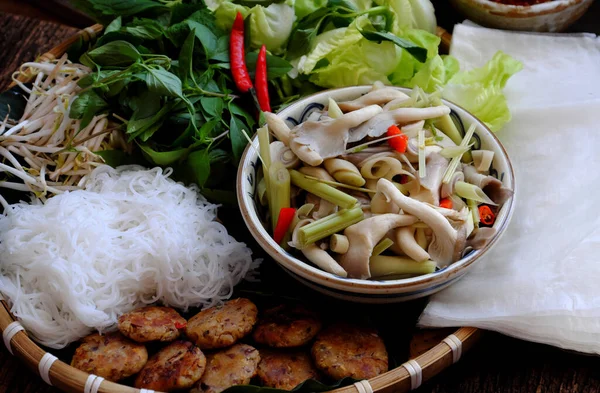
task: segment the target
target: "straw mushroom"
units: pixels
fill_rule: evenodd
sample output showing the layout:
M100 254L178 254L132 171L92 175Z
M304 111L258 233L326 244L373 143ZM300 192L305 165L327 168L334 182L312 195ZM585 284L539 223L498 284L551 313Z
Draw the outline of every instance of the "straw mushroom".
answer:
M504 187L501 181L495 177L478 173L476 168L470 165L463 165L463 171L466 182L474 185L482 189L487 196L495 203L499 205L504 203L513 196L514 192L508 188Z
M352 142L360 141L367 136L374 137L378 137L384 134L391 125L404 124L427 119L431 119L443 116L450 113L450 108L444 105L439 106L424 108L401 108L390 111L382 112L371 118L363 124L353 129L347 141Z
M290 147L299 158L307 164L313 166L317 166L321 164L324 159L338 156L343 154L346 150L346 145L348 140L350 129L356 127L372 118L382 111L381 107L377 105L372 105L346 114L336 119L320 121L306 121L293 128L290 135Z
M339 258L340 264L348 273L349 277L364 279L371 278L369 263L369 259L376 244L392 229L402 226L411 225L417 222L417 218L411 215L402 214L382 214L368 218L348 227L344 231L344 235L348 238L349 244L349 250Z
M431 228L433 232L433 237L428 249L429 254L432 260L436 261L439 267L443 267L459 259L462 251L466 242L466 225L460 225L456 230L445 217L433 208L424 203L405 196L389 181L385 179L379 179L377 190L384 194L403 210L404 213L414 215Z
M410 97L396 88L388 87L378 89L374 90L356 99L351 101L339 102L338 105L342 111L347 112L360 109L370 105L382 105L396 99L406 100L410 98Z

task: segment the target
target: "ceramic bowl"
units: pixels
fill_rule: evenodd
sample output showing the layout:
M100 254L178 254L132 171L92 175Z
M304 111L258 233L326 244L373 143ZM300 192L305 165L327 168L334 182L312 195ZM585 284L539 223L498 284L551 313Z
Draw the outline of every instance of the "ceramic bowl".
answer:
M430 295L450 285L459 279L477 262L481 261L485 255L497 242L507 227L514 208L514 197L504 204L497 216L495 224L498 233L484 248L472 252L460 260L434 273L412 278L384 281L343 278L324 271L282 249L272 238L264 227L264 209L257 200L257 188L260 163L257 153L258 141L255 137L242 156L237 178L237 198L244 220L252 235L263 249L289 274L310 288L340 299L365 303L389 303L406 301ZM481 148L491 150L495 153L490 174L500 179L506 187L515 190L515 180L512 166L505 150L495 135L480 121L463 109L449 102L444 101L452 110L455 117L467 128L474 122L477 126L475 134L481 144ZM371 86L356 86L324 91L300 100L287 107L278 114L292 127L306 119L313 111L323 109L330 97L337 101L353 100L371 90ZM409 89L398 88L409 93Z
M562 32L582 16L592 4L594 0L554 0L529 6L521 6L507 5L487 0L449 0L455 8L473 22L487 27L510 30L545 32Z

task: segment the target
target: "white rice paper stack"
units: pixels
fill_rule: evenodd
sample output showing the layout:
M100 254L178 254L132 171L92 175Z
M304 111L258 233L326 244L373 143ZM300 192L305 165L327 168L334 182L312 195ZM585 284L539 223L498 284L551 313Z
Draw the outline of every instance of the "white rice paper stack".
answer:
M517 181L516 208L511 224L499 243L462 280L434 296L422 315L419 324L425 327L475 326L523 339L587 353L600 354L600 38L590 34L565 35L509 32L478 27L467 23L455 26L450 54L457 57L464 69L482 66L499 49L524 62L524 69L509 80L505 92L514 119L497 134L505 146L514 165Z

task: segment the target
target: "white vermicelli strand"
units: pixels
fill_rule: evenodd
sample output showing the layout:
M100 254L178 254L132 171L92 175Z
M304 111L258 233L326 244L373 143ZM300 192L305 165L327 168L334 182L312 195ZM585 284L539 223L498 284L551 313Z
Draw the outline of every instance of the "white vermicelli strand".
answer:
M11 204L4 216L0 216L0 290L10 303L12 312L41 344L54 348L61 348L95 330L109 331L115 328L118 316L141 306L158 301L184 310L190 307L213 305L229 297L234 287L257 263L252 260L250 248L229 236L224 226L216 221L217 206L207 202L194 187L187 187L168 178L169 170L164 172L159 168L148 170L138 167L121 167L116 170L102 165L89 176L84 189L61 194L42 202Z

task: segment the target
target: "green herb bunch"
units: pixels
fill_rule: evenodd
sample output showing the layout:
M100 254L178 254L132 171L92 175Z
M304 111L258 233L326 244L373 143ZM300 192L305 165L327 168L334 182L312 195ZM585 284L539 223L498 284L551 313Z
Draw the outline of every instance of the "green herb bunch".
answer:
M80 83L82 90L71 106L70 116L81 120L84 128L95 115L108 112L113 120L122 127L129 140L137 145L145 165L173 166L175 179L189 183L196 183L207 197L227 202L233 195L236 167L247 141L243 133L253 134L255 111L251 100L237 96L229 73L229 33L221 30L216 25L214 16L201 0L175 1L135 0L76 0L78 6L106 26L104 33L91 47L73 47L69 57L88 66L94 71ZM104 152L104 156L112 159L112 165L126 162L115 158L126 158L114 152Z

